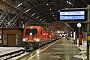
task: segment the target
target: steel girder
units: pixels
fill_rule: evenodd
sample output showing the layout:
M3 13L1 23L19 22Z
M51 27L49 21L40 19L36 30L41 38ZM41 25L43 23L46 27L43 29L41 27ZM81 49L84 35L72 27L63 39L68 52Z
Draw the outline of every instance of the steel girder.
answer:
M43 5L47 5L45 4L37 4L33 5L29 7L29 6L20 11L17 15L16 14L10 22L13 22L12 26L13 24L14 26L17 21L21 16L22 15L26 12L26 10L35 8L35 7ZM27 24L26 22L25 26ZM34 19L36 18L31 18ZM29 17L31 17L30 15ZM28 22L30 22L29 20ZM40 20L39 22L41 22Z
M4 24L5 26L6 27L7 27L7 23L8 23L10 22L6 19L7 17L15 8L12 7L14 6L10 6L8 7L7 7L5 11L0 15L0 19L1 23L0 25ZM2 25L2 27L3 27L3 26Z

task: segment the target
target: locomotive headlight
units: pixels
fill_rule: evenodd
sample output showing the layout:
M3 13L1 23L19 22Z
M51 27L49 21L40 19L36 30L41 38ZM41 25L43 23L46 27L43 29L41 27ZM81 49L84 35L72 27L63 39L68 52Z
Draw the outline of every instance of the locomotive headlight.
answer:
M23 38L23 41L25 41L29 38Z
M38 38L34 38L34 41L39 42L41 40Z

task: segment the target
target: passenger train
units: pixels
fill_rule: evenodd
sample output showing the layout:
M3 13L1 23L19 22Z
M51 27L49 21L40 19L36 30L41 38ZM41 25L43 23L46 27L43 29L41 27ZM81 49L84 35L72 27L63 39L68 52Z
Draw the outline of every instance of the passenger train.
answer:
M44 29L40 26L27 26L24 28L23 37L23 46L25 49L26 50L34 50L34 49L39 47L46 43L53 41L57 39L57 35L56 37L55 34L51 32L49 32Z

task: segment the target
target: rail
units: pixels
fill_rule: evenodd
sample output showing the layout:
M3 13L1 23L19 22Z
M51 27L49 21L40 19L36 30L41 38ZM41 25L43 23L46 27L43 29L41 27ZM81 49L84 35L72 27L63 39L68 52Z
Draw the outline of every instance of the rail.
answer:
M26 51L24 49L20 49L20 50L15 51L4 54L0 55L0 60L5 60L13 58L18 56L24 53Z

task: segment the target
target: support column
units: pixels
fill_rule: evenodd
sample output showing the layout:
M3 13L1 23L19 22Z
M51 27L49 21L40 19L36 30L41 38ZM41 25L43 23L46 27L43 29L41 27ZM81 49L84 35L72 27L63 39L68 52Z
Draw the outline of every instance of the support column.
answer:
M89 30L90 30L89 26L90 28L90 5L88 5L87 8L87 37L90 33ZM89 46L90 42L87 38L87 60L89 60Z

